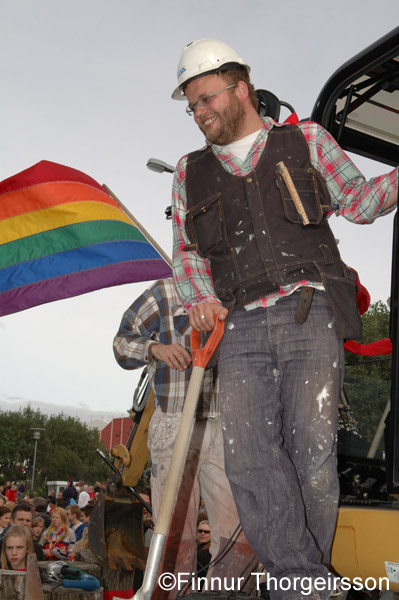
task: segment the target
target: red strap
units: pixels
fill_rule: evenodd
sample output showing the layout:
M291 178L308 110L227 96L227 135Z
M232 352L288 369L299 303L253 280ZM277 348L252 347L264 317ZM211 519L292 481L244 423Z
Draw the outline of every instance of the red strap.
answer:
M113 600L114 596L125 599L129 599L133 597L134 593L133 589L132 588L127 590L122 590L104 591L103 596L103 600Z
M356 342L352 340L349 340L344 343L344 349L349 352L360 355L364 356L387 355L392 354L392 344L390 338L386 338L381 340L367 344L363 344Z

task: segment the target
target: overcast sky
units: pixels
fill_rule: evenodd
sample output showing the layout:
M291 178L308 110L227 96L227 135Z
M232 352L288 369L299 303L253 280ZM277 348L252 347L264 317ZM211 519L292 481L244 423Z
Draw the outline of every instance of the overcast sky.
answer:
M277 3L266 0L222 0L137 2L132 0L3 0L0 5L1 124L0 161L0 181L44 159L57 162L83 171L101 183L106 183L170 256L171 252L171 223L164 218L164 210L170 203L171 175L151 173L146 167L147 158L156 157L174 165L183 153L199 148L204 142L193 121L185 113L185 104L169 98L176 85L176 68L184 44L199 38L214 37L230 43L250 65L255 87L268 89L294 106L300 118L309 116L320 90L331 74L349 58L394 28L398 21L398 0L337 0L333 2L281 0ZM150 283L125 285L37 307L0 319L0 406L4 410L28 401L54 412L69 411L86 419L104 413L120 416L127 412L140 371L124 372L113 359L112 340L124 311ZM359 271L374 300L386 300L390 293L392 217L387 217L370 226L359 227L333 217L332 225L345 261ZM387 171L387 167L358 158L354 160L368 178Z

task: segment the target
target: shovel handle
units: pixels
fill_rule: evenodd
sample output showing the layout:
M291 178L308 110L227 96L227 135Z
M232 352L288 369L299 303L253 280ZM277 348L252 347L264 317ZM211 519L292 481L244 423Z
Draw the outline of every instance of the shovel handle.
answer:
M193 330L191 336L193 367L186 396L181 420L165 485L150 547L142 586L130 600L150 600L154 589L161 559L178 489L179 482L183 469L195 416L195 411L202 384L205 367L216 348L223 334L224 328L224 322L219 320L215 314L215 326L204 347L200 349L200 332Z
M216 314L214 316L215 325L205 345L201 349L200 344L200 332L193 329L191 333L191 346L193 361L193 366L197 366L205 368L218 345L224 333L224 321L219 320Z

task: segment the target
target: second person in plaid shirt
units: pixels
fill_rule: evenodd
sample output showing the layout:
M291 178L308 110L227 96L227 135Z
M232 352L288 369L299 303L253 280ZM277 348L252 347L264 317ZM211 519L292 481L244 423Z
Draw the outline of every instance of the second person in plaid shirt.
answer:
M114 354L119 365L126 369L135 369L147 366L150 382L155 395L155 410L150 422L148 440L152 464L151 481L152 503L155 521L159 510L163 489L169 469L191 371L190 338L191 329L186 311L179 300L172 279L164 279L158 281L142 294L124 313L119 330L114 339ZM187 580L196 570L196 541L198 509L201 496L204 500L211 528L211 555L214 560L240 524L229 484L224 471L223 441L217 380L214 370L206 370L191 440L163 557L159 573L185 574ZM242 533L236 534L234 545L209 569L208 577L228 578L228 582L244 574L253 556L253 552ZM168 593L156 586L152 599L174 598L179 590L175 589Z

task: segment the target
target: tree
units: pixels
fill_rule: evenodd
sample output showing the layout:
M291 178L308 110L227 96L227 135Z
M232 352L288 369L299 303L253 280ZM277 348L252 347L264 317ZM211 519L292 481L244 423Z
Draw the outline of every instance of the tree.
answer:
M381 356L369 357L356 355L347 352L345 357L346 361L344 390L358 425L359 432L363 439L370 444L373 438L390 395L391 367L391 356ZM388 306L379 300L371 305L366 313L362 317L363 333L360 341L365 344L389 337L390 312Z
M360 342L366 344L380 340L389 337L390 319L390 311L388 306L380 301L371 304L366 313L362 315L362 326L363 330ZM383 356L370 357L357 355L347 352L345 357L347 365L351 366L351 373L355 373L370 377L373 377L390 381L391 377L391 357Z
M37 445L35 481L39 487L44 480L66 480L69 476L74 480L82 480L92 482L105 479L109 476L109 469L97 454L95 449L100 448L106 452L105 448L99 439L98 431L90 429L77 418L69 417L63 414L47 416L36 410L27 407L19 411L0 411L0 473L4 479L19 480L30 478L33 464L34 444L31 428L36 427L45 429Z

